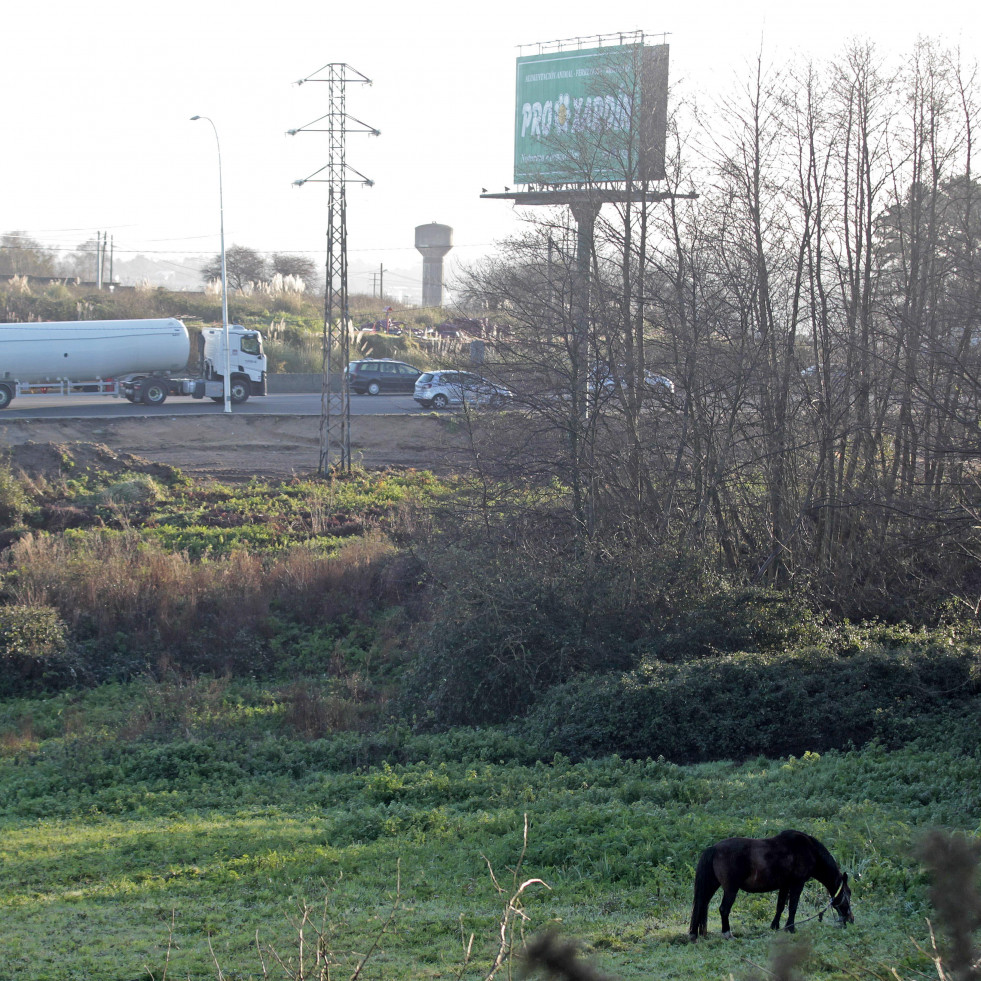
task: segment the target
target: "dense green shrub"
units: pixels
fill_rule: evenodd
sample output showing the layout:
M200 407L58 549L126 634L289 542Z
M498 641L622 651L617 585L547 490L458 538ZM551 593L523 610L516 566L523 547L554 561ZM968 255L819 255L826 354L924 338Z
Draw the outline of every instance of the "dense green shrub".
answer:
M11 321L24 322L31 320L61 321L78 319L78 301L73 293L64 284L53 284L35 288L35 293L10 290L0 291L0 301L3 305L5 317Z
M646 657L675 663L718 654L743 650L768 651L784 651L794 646L820 642L822 630L809 609L796 596L775 590L720 582L709 583L703 594L674 599L673 610L663 632L654 637L647 647Z
M268 340L265 349L272 373L312 373L319 374L323 369L323 343L321 337L311 334L297 340L286 342L278 340Z
M614 752L629 758L664 757L676 762L749 758L759 754L782 756L866 744L871 738L898 745L920 734L921 720L972 707L978 712L981 689L977 651L936 644L924 644L895 651L876 646L845 657L817 648L786 654L741 653L680 665L649 662L631 672L600 677L584 675L554 689L530 713L523 732L545 752L560 752L578 758Z
M67 629L55 609L45 606L12 605L0 607L0 696L5 697L62 688L76 681L80 667L77 657L69 650Z
M503 722L522 714L553 685L568 681L578 673L603 673L631 668L642 660L682 662L739 650L780 651L821 640L822 630L811 613L794 598L771 590L737 585L713 578L701 583L691 567L650 554L645 563L631 566L612 555L603 558L566 556L563 562L470 549L463 556L446 550L434 560L434 575L445 583L425 632L416 638L415 663L405 687L405 711L435 726Z
M102 503L111 506L117 506L141 503L155 503L163 499L164 493L160 485L149 475L139 474L130 478L116 481L112 483L99 494Z
M21 483L12 473L9 467L0 465L0 527L7 528L19 525L32 506L31 500Z
M471 551L461 556L442 552L436 574L445 582L428 623L415 639L414 663L404 686L404 711L436 726L501 722L520 714L550 687L579 673L622 669L633 665L638 642L644 639L657 615L657 601L648 590L630 590L620 566L569 560L555 568L528 556L520 561L513 557Z

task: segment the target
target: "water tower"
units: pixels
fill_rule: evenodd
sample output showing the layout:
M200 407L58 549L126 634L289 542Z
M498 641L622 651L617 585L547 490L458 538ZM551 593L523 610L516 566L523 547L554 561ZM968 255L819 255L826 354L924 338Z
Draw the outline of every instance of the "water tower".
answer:
M423 281L422 300L423 306L442 306L443 298L443 259L452 247L452 227L432 222L431 224L417 226L415 230L415 247L423 256Z

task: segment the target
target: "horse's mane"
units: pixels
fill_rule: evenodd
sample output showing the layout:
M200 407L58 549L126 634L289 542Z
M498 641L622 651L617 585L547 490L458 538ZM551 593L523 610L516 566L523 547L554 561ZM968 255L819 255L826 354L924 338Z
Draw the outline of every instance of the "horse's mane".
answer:
M831 872L839 874L840 870L836 861L828 849L818 839L808 834L807 836L814 846L819 860L827 866Z

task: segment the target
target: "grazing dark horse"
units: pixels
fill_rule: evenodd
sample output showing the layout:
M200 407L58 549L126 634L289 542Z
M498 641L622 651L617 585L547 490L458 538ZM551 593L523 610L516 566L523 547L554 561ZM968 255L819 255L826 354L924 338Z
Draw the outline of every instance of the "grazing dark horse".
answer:
M737 837L725 839L706 849L701 855L696 870L693 906L689 930L690 941L695 942L699 935L706 935L709 902L720 887L724 890L720 910L723 937L731 938L729 915L739 889L753 893L778 891L777 910L770 929L778 930L783 909L788 906L787 931L793 932L798 902L806 881L814 878L827 889L831 897L830 906L835 911L842 926L854 921L850 906L850 892L847 875L841 871L828 849L812 836L793 830L786 830L770 838L756 839Z

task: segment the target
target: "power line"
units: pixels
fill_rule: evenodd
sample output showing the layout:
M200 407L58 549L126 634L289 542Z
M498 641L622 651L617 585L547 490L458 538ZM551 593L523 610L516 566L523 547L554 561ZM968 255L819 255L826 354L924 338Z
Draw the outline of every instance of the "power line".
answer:
M21 246L4 244L2 248L9 251L24 251L58 253L75 253L94 250L94 238L75 247L46 245L39 243ZM141 255L198 256L202 254L201 250L159 249L151 249L136 247L125 247L117 245L115 249L116 254ZM397 252L416 253L415 246L389 245L375 245L358 248L347 248L348 253ZM278 248L261 251L271 254L280 253L318 257L323 255L323 249L295 248ZM487 249L499 247L500 242L464 242L454 244L455 249ZM25 232L22 240L30 242L32 233ZM9 232L0 234L5 237L13 237L13 233ZM207 238L211 236L194 236L188 238ZM92 249L86 249L91 243ZM166 239L153 241L169 241Z

